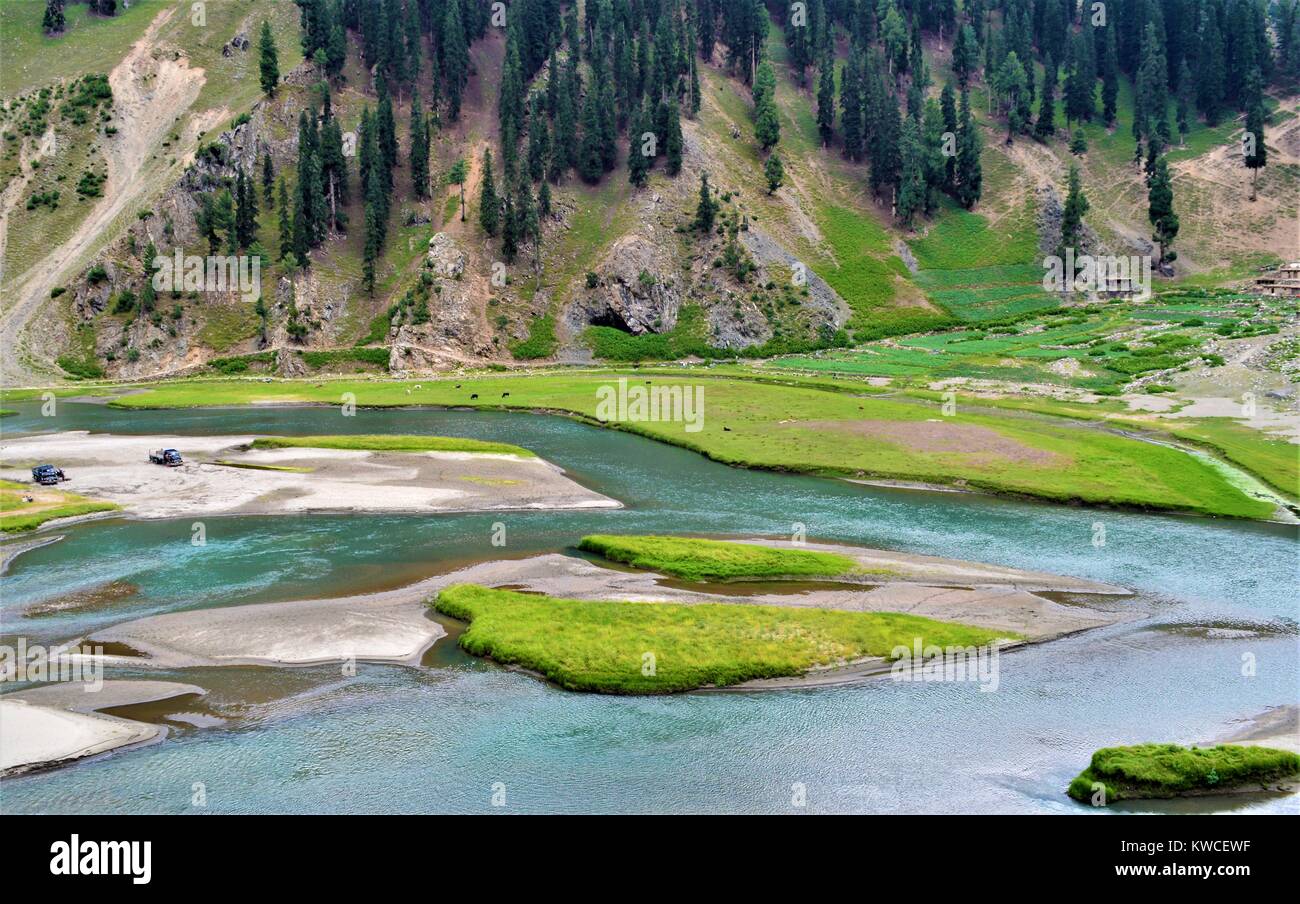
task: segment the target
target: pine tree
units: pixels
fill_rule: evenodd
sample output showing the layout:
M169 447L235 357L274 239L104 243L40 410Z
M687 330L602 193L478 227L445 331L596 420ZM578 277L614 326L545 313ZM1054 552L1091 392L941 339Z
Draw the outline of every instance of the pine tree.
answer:
M1008 128L1006 143L1011 144L1015 133L1021 131L1025 124L1022 107L1022 100L1027 93L1027 78L1026 73L1015 51L1011 51L1003 62L996 79L996 88L1004 97L1008 104Z
M542 217L547 217L551 215L551 194L549 182L543 181L540 186L538 198L538 203L539 215Z
M346 159L344 155L342 131L337 118L330 116L321 129L320 142L321 183L323 187L326 207L326 229L340 231L346 228L347 220L346 207L349 197Z
M555 182L559 181L574 164L577 115L575 100L577 96L577 74L571 59L569 64L565 66L557 96L554 137L550 179Z
M60 34L65 30L66 24L64 6L66 0L48 0L43 18L42 26L45 34L52 35Z
M883 89L880 115L872 131L879 136L873 143L870 178L873 192L879 197L887 186L898 186L901 176L901 141L902 123L899 109L896 99L887 89Z
M957 180L957 157L955 140L959 132L959 123L954 92L951 82L947 82L941 93L940 104L944 134L953 136L954 146L949 150L944 150L944 170L941 190L950 195L955 195Z
M393 109L386 79L381 72L377 81L378 101L374 120L376 140L382 161L381 175L386 191L391 189L392 183L391 171L398 161L398 145L396 135L396 127Z
M1259 171L1267 164L1267 150L1265 140L1265 124L1267 113L1264 105L1260 73L1258 67L1252 70L1248 79L1246 94L1247 108L1243 141L1245 166L1252 171L1251 193L1250 198L1253 202L1257 197L1257 183Z
M1103 120L1107 126L1113 125L1116 118L1118 87L1118 67L1115 32L1115 27L1112 22L1104 28L1105 33L1101 69L1103 82L1102 89Z
M840 83L841 128L844 154L848 159L856 161L861 160L863 152L862 99L856 58L852 58L842 67Z
M899 149L901 169L896 205L896 216L904 226L911 228L915 215L924 209L926 190L925 171L920 134L920 127L915 118L910 116L903 122Z
M1075 249L1076 254L1080 249L1080 238L1082 233L1083 219L1089 208L1089 204L1082 190L1080 173L1077 165L1071 164L1069 172L1067 197L1063 209L1060 241L1056 254L1064 260L1068 249Z
M268 20L263 20L259 39L260 61L260 81L263 92L267 94L273 94L278 86L280 76L278 62L278 54L271 28Z
M613 87L608 77L604 81L599 93L599 122L602 171L609 172L616 168L618 160L618 130Z
M670 98L668 102L668 113L666 121L666 131L665 146L666 162L665 166L667 175L674 177L680 173L683 161L684 143L680 122L680 112L676 98Z
M510 190L508 184L503 185L505 193L502 199L501 212L502 253L506 263L512 263L517 255L520 226L513 194Z
M480 224L487 235L496 237L500 221L501 203L496 192L492 164L492 154L490 148L485 151L483 166L483 174L480 192Z
M1055 98L1057 74L1054 62L1049 56L1045 62L1040 95L1040 105L1038 117L1034 129L1034 136L1040 140L1044 140L1055 134L1054 120L1055 116Z
M712 232L717 210L717 202L712 199L707 173L702 173L696 214L693 227L707 235Z
M629 183L639 188L645 186L652 158L645 152L650 149L645 145L645 136L648 132L654 141L652 116L647 99L643 104L634 124L630 137L627 162Z
M978 63L978 44L974 30L970 25L963 25L957 31L952 51L952 64L953 72L957 77L959 86L964 90L968 85L970 77L976 70Z
M1205 118L1207 126L1213 127L1219 124L1223 111L1223 104L1226 93L1226 65L1224 40L1217 21L1216 8L1210 3L1203 7L1199 34L1198 83L1197 87L1198 105Z
M1174 210L1172 184L1166 159L1162 156L1155 160L1149 181L1148 204L1148 217L1153 227L1152 240L1156 242L1160 250L1158 264L1163 273L1167 264L1176 259L1177 255L1170 247L1178 234L1180 225L1178 216Z
M779 154L774 150L769 156L765 164L764 171L768 189L768 194L772 194L783 185L784 173L784 168Z
M364 217L365 239L363 254L363 284L368 294L373 295L376 281L376 266L384 240L384 230L381 210L383 190L382 181L378 167L370 167L366 189L365 218Z
M409 134L410 169L414 195L418 199L426 199L429 194L429 137L427 120L421 108L419 92L417 86L412 92Z
M466 221L465 183L468 175L468 167L464 157L457 159L447 172L446 179L448 183L459 187L460 195L460 219L462 223Z
M279 244L279 260L286 260L294 253L292 218L287 189L283 175L279 177L278 194Z
M957 164L956 172L957 182L957 199L959 204L966 209L972 209L982 195L981 144L977 127L974 123L970 112L968 92L963 91L960 98Z
M533 181L539 181L544 178L551 145L549 130L544 111L543 101L540 94L534 97L528 120L528 174Z
M446 84L448 103L448 116L453 123L458 120L470 63L461 8L461 0L447 0L442 30L441 64Z
M262 170L262 181L264 197L264 201L268 209L272 206L274 198L274 165L269 150L264 152Z
M833 56L828 52L823 55L819 70L817 102L817 118L819 134L824 147L829 147L834 139L835 103L835 85Z
M585 181L592 184L598 182L604 170L604 144L599 96L599 91L593 87L588 90L583 102L582 115L582 131L576 164L579 176Z
M775 76L770 63L765 59L758 67L753 90L754 104L755 134L760 145L765 151L776 145L780 136L780 125L775 100Z

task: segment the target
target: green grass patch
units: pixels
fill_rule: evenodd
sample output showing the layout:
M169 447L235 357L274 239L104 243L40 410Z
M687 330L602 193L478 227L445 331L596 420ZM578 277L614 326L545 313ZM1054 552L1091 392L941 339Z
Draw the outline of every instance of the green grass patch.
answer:
M830 577L865 572L854 559L844 555L811 550L788 549L706 539L660 536L589 535L582 538L579 548L611 560L693 581L715 581L783 577Z
M1300 756L1290 752L1266 747L1221 745L1210 748L1183 748L1175 744L1145 744L1100 749L1093 754L1090 765L1070 783L1067 793L1076 800L1089 802L1094 792L1093 783L1104 784L1107 804L1126 799L1165 798L1200 792L1250 790L1300 773Z
M311 467L284 466L247 462L238 462L226 460L214 460L213 464L225 467L254 470L297 473L310 473L316 470Z
M391 352L385 347L355 347L351 348L314 351L302 351L301 356L306 365L314 370L330 369L337 370L361 370L369 368L379 368L387 371Z
M252 444L252 448L314 448L414 453L427 452L457 452L491 454L504 454L530 458L536 455L530 451L511 444L457 437L402 435L345 435L321 436L271 437L256 438Z
M115 503L91 500L78 495L3 479L0 483L0 532L11 533L30 531L52 520L102 512L119 510L120 506ZM27 503L23 497L29 494L41 499L54 497L54 501Z
M567 690L617 694L664 694L708 686L727 686L755 679L797 676L811 669L873 656L890 657L896 647L910 647L919 636L924 645L981 647L1007 634L905 614L721 604L695 605L572 600L459 584L441 591L432 604L439 612L470 623L459 643L467 652L536 671Z
M510 349L516 359L527 360L547 358L554 354L557 343L555 332L555 319L550 313L533 319L529 322L529 335L527 339L511 344Z
M687 433L685 422L664 421L609 423L615 427L688 448L722 463L825 476L911 480L1031 496L1053 501L1122 506L1252 518L1270 518L1274 506L1246 495L1209 465L1182 451L1098 430L1074 419L1022 417L1015 412L967 411L959 400L958 415L940 423L980 428L980 440L966 449L956 437L951 448L926 448L861 430L857 422L871 420L908 424L941 419L939 404L928 399L879 398L805 384L795 385L730 378L710 378L707 372L655 376L657 386L704 387L705 417L700 431ZM340 392L354 392L359 404L371 407L438 405L564 411L595 421L601 388L617 378L617 372L460 377L455 380L387 381L337 380L321 382L179 381L113 400L110 405L124 408L185 407L262 402L311 402L338 404ZM1012 443L1003 454L978 448L984 440L999 439Z

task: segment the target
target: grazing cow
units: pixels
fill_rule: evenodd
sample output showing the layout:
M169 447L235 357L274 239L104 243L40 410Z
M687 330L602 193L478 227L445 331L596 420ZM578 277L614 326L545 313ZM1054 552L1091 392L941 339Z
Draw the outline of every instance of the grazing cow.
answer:
M471 393L471 400L475 400L479 397L477 393L473 393L472 395Z
M725 426L723 427L724 431L725 432L731 432L731 428Z
M510 392L503 392L501 398L506 398L510 396Z

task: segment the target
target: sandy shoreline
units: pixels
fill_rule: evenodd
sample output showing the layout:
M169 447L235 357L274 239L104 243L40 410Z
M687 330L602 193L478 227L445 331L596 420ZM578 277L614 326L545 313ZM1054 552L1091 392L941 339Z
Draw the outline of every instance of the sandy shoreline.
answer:
M42 685L0 696L0 776L9 776L58 766L114 750L160 741L166 732L164 727L103 714L100 710L206 692L195 685L159 681L108 680L96 691L80 684L64 683Z
M119 644L140 653L141 657L104 657L104 663L172 668L208 665L244 665L301 666L328 662L359 661L413 664L447 632L428 615L427 601L438 591L456 583L474 583L579 599L609 599L635 602L719 603L901 612L1018 634L1035 643L1137 617L1054 601L1039 592L1115 595L1128 592L1112 585L927 556L809 543L810 548L842 551L869 563L887 563L900 572L896 577L869 576L870 584L773 584L770 591L735 596L719 586L696 590L668 584L659 574L608 569L582 558L555 553L475 564L388 591L329 599L257 604L149 616L93 632L80 642ZM862 679L877 669L870 663L858 663L849 674L831 669L816 670L797 679L779 679L771 687L808 686Z
M1300 705L1288 704L1271 708L1244 721L1242 725L1219 738L1212 743L1229 743L1253 746L1261 746L1287 750L1300 754Z
M446 452L403 453L303 448L245 449L255 436L122 436L78 431L18 438L0 444L0 478L28 483L32 464L49 462L64 468L70 479L59 488L121 505L126 515L144 519L235 514L374 513L440 513L507 510L547 510L619 507L621 503L578 485L557 466L540 459L507 455ZM185 458L185 465L173 468L149 464L148 453L158 448L177 448Z

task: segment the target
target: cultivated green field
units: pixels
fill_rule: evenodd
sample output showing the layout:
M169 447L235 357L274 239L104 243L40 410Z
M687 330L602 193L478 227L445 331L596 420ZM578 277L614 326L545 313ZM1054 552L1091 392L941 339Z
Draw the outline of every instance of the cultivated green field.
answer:
M809 550L779 549L742 543L683 537L590 535L582 538L579 548L611 560L693 581L718 581L800 576L809 577L829 577L864 572L852 558L838 554Z
M1300 774L1300 756L1287 751L1263 747L1231 745L1189 749L1171 744L1143 744L1132 746L1100 749L1093 754L1090 765L1071 782L1067 793L1076 800L1090 802L1094 783L1104 784L1107 804L1126 799L1165 798L1186 794L1233 790L1249 791L1271 782Z
M665 694L709 686L727 686L754 679L797 676L812 668L874 656L888 657L896 646L910 646L918 636L926 646L984 646L1007 634L904 614L721 604L692 605L571 600L461 584L441 591L432 603L439 612L470 623L459 643L469 653L534 670L567 690L620 694Z
M681 420L606 424L692 449L724 463L829 476L909 480L1026 495L1055 501L1127 506L1251 518L1268 518L1273 506L1243 494L1208 465L1183 452L1113 434L1076 420L962 412L948 419L936 403L918 399L892 399L746 380L668 377L655 373L651 385L704 391L703 429L689 433ZM552 410L596 419L600 388L614 386L615 374L549 374L461 378L460 388L448 380L425 380L420 383L336 380L318 384L235 381L176 382L111 402L123 408L183 407L238 403L297 402L341 403L343 392L351 392L361 406L445 405Z

